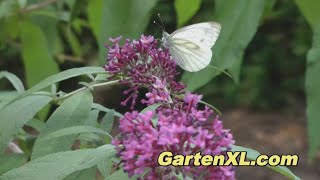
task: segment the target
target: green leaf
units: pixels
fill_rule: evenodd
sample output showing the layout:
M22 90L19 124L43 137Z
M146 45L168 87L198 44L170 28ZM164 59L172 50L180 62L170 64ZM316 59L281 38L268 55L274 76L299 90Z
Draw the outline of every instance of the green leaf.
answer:
M111 158L104 158L104 160L103 160L99 163L97 165L98 169L103 176L105 177L109 176L111 171L112 166L112 162L113 163Z
M101 122L101 128L105 130L110 133L112 129L114 124L114 120L115 112L114 110L109 111L111 112L106 113Z
M306 110L308 122L309 147L309 160L311 160L315 155L317 151L320 147L319 134L320 136L320 113L319 109L320 105L320 94L319 96L320 88L319 80L320 72L320 26L319 24L314 32L313 43L312 47L308 53L307 58L306 81L305 87L306 91L307 105L307 110Z
M129 178L127 174L121 169L117 171L110 176L109 175L106 179L105 177L105 180L121 180L119 179L124 180L129 180L134 178Z
M63 179L66 180L86 180L95 179L95 178L97 167L93 166L95 167L93 167L86 169L78 171L75 172L69 175L65 178Z
M90 113L90 115L88 121L84 124L86 125L95 127L97 125L98 121L99 112L101 111L97 110L92 110Z
M66 137L62 137L54 139L49 141L44 137L47 135L62 129L74 126L80 126L87 122L89 118L89 114L92 104L93 99L92 94L88 91L84 91L77 93L72 96L64 101L61 105L51 116L46 123L46 128L42 130L34 145L32 156L32 159L35 159L45 155L57 152L69 150L73 144L76 139L78 135L70 135Z
M113 112L114 111L114 114L116 117L120 117L120 118L124 116L120 113L116 112L113 110L114 109L110 109L103 106L99 104L95 103L94 102L92 108L95 109L96 109L103 112L110 113L108 112Z
M27 157L26 159L25 155L19 154L15 154L11 155L0 155L0 165L1 163L0 170L0 175L13 169L22 166L26 161L27 163Z
M51 141L52 139L60 137L74 134L87 133L97 133L102 134L108 136L112 138L112 136L107 132L99 128L94 127L90 126L74 126L72 127L64 128L49 134L44 136L42 140L46 141L50 140Z
M144 113L148 111L154 111L163 104L160 103L158 103L151 105L146 107L146 108L141 111L141 113Z
M106 73L104 69L100 67L83 67L81 68L75 68L67 70L51 76L45 79L39 83L28 90L20 96L16 98L12 101L10 103L17 100L27 96L33 93L43 89L51 85L52 84L68 79L74 77L82 75L90 74L90 73L94 74L101 73Z
M15 75L6 71L1 71L0 74L0 80L3 77L7 78L18 92L21 93L23 93L25 90L23 84L19 78Z
M71 47L72 51L75 56L82 56L82 48L80 43L77 37L73 31L72 30L70 26L66 26L68 27L65 27L65 32L66 38L68 41Z
M178 27L180 27L193 17L200 8L201 4L201 0L175 0L174 4L177 15L177 21Z
M46 127L44 122L37 119L32 119L26 123L26 125L31 127L39 132Z
M156 4L157 0L137 0L133 1L121 0L113 1L115 0L90 0L88 5L87 14L88 12L89 23L97 40L99 40L98 44L99 46L99 60L100 64L105 64L105 44L110 37L114 38L121 35L125 38L137 38L145 29L149 22L151 11Z
M18 95L20 94L15 91L0 91L0 110L5 106L11 101L17 97L18 96L20 96Z
M13 0L5 0L0 2L0 19L3 18L8 18L8 17L13 15L17 13L19 9L19 5L17 1Z
M46 39L46 41L47 47L52 57L53 56L58 55L62 53L63 53L63 46L61 38L59 34L59 30L58 26L59 20L58 13L54 8L50 6L50 7L35 11L30 12L30 16L33 23L40 28L44 35Z
M252 149L239 146L237 146L233 145L231 151L235 152L236 151L243 151L247 152L247 158L250 160L256 160L257 158L260 154L258 151ZM293 180L300 180L300 178L293 174L289 169L284 166L266 166L269 168L280 173L285 176Z
M295 0L296 3L300 10L307 20L312 27L315 28L320 22L320 14L319 9L320 5L320 1L308 0Z
M0 115L1 119L0 124L0 151L2 151L6 146L8 142L12 139L14 135L18 133L25 123L26 123L35 116L36 113L52 100L52 98L47 96L39 95L31 95L33 96L28 96L13 103L7 106L0 110Z
M109 145L105 145L94 149L86 149L73 151L61 152L53 154L48 155L31 161L27 164L19 168L11 170L0 177L1 180L13 180L11 179L20 180L24 180L28 179L37 180L52 180L63 179L68 175L74 172L92 167L94 166L108 156L110 158L115 155L115 151L113 146Z
M257 29L262 15L264 11L265 5L267 0L258 0L260 1L252 0L237 1L231 0L216 0L215 22L216 21L222 24L222 27L220 35L216 43L213 48L213 57L210 65L222 69L227 69L231 67L236 63L242 59L244 51L247 46L253 37ZM208 67L196 73L184 73L182 77L182 81L187 85L189 90L193 91L207 84L213 78L222 72L218 70L214 71L214 68Z
M39 82L44 78L59 72L58 67L50 53L47 44L46 39L44 34L39 27L35 25L28 21L22 21L21 24L21 40L23 48L22 49L22 55L25 67L27 83L29 87L30 87ZM41 63L41 68L38 67Z

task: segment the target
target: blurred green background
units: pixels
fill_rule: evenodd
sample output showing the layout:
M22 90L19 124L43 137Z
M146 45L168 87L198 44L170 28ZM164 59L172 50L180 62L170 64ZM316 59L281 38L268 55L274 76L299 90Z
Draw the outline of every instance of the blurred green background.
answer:
M29 87L50 75L62 70L74 67L93 65L104 65L106 51L102 45L108 42L108 33L113 37L121 35L125 38L138 38L140 33L151 34L160 39L162 34L161 29L152 21L159 21L158 13L160 13L166 28L168 32L172 32L180 26L174 1L164 0L148 4L149 9L144 18L140 18L135 15L117 20L119 16L126 16L130 14L111 14L106 20L119 22L106 22L105 29L101 30L107 32L99 38L99 29L103 28L94 26L103 26L104 16L99 15L98 8L103 8L103 2L98 0L88 1L82 0L58 1L46 7L23 14L15 14L19 9L19 2L24 2L25 7L41 1L32 0L24 1L1 1L1 33L0 68L19 75ZM235 82L227 76L223 74L212 80L206 85L199 88L198 92L204 94L206 99L220 108L233 106L248 106L256 108L271 109L304 102L304 79L306 59L306 55L311 46L312 32L310 27L298 9L294 2L287 0L273 2L268 5L259 22L259 27L245 51L239 78L239 84ZM211 0L196 0L192 6L197 6L192 14L181 24L190 24L214 19L215 2ZM135 7L145 6L143 1L137 1ZM120 2L117 8L126 9ZM136 31L124 28L134 27ZM139 22L143 24L146 29L140 26ZM96 41L101 41L102 46ZM1 82L3 88L5 82ZM124 0L123 5L128 3ZM115 26L111 28L108 24ZM189 10L180 10L184 12Z
M316 156L316 150L319 146L318 133L320 129L318 118L320 114L317 109L320 105L319 94L320 90L318 78L320 71L318 65L312 65L308 74L307 61L314 62L319 60L319 49L307 59L307 54L314 43L314 48L318 48L319 41L315 40L318 24L320 24L319 1L303 0L292 1L288 0L245 0L241 1L229 0L89 0L0 0L0 70L6 70L19 76L27 87L31 87L43 79L60 71L76 67L89 66L104 66L106 58L106 50L103 46L108 42L108 38L121 35L125 38L138 38L142 33L153 35L160 39L163 31L153 21L159 21L158 13L160 13L166 29L170 33L182 26L205 21L216 21L222 24L222 32L213 50L214 56L211 65L227 70L233 77L233 79L209 67L198 73L183 73L181 79L191 90L204 95L204 100L227 114L226 119L234 117L228 115L236 109L243 111L261 114L261 124L247 128L261 128L264 132L264 112L270 112L276 114L289 111L290 117L298 112L298 119L302 119L303 135L302 149L296 151L307 153L307 128L309 140L309 159ZM115 106L122 97L121 93L110 91L106 93L98 92L99 101L110 107ZM79 87L75 80L60 84L59 88L66 91ZM9 91L12 87L7 81L1 80L0 85L1 92ZM282 123L295 123L302 124L300 120L287 121L288 117L285 113ZM308 122L307 126L305 112L307 112ZM234 128L236 140L238 132ZM228 128L234 129L232 123ZM275 125L281 127L279 121ZM260 145L257 149L263 149ZM316 173L314 177L320 176Z

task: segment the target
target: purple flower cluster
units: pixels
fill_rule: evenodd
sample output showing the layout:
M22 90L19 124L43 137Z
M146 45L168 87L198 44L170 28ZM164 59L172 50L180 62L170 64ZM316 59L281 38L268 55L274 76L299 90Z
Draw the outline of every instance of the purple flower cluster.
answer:
M180 167L166 166L159 166L157 160L160 153L165 151L169 151L176 155L180 154L187 155L193 155L200 151L202 155L225 155L226 152L234 142L231 133L223 128L222 123L206 105L204 109L199 109L198 104L202 98L201 96L183 92L186 86L176 81L179 74L176 70L176 66L167 49L158 48L158 42L151 36L143 36L138 40L126 40L124 45L120 45L121 37L114 39L110 39L112 45L108 46L108 62L105 68L112 76L121 79L120 83L129 87L124 93L128 97L120 104L124 105L131 104L131 108L134 110L140 88L146 88L148 91L145 98L140 101L148 106L157 103L163 104L156 112L148 111L145 113L140 113L136 111L128 112L120 120L119 124L120 136L112 142L116 148L124 169L131 176L137 175L142 179L176 179L175 174L181 174L196 179L234 180L234 168L230 166L184 166Z
M175 109L170 109L162 110L157 113L158 120L153 120L155 113L151 111L144 113L139 113L135 111L126 114L120 121L120 126L121 138L112 142L116 146L118 154L121 158L125 171L131 176L144 174L145 170L149 171L140 179L175 179L174 173L181 173L195 179L209 179L230 180L234 179L234 174L233 167L229 166L184 166L180 167L166 166L158 166L157 159L160 153L166 151L170 151L175 155L182 154L187 155L192 155L200 152L204 155L222 155L234 142L232 136L228 130L223 129L222 123L218 118L213 116L213 111L208 108L201 110L198 109L197 105L201 97L193 94L187 94L184 100L183 110Z
M122 38L110 39L113 44L111 46L107 46L108 50L108 64L104 67L111 75L120 77L122 84L131 87L123 93L129 97L121 103L126 106L130 101L131 105L131 109L134 109L138 95L138 89L143 87L148 89L150 93L145 96L148 98L141 101L148 105L160 102L170 102L171 95L179 95L185 87L182 83L176 82L176 78L179 74L176 70L176 65L170 56L168 49L164 50L157 48L158 44L157 40L155 40L153 36L146 36L142 35L138 41L134 40L135 41L126 40L123 46L119 44Z

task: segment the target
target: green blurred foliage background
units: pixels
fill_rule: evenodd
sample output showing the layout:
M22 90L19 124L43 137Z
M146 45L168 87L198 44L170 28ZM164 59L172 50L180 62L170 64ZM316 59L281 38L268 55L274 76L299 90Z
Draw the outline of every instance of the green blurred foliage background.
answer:
M75 67L88 66L103 66L105 62L106 50L104 46L109 37L115 37L121 35L125 38L138 38L142 33L154 35L161 39L162 30L152 21L159 21L158 13L160 13L167 31L171 32L184 25L206 21L219 21L222 25L222 32L213 50L214 55L211 65L225 69L233 75L233 79L210 67L198 73L184 73L181 78L188 86L190 90L203 94L205 100L222 110L240 106L268 110L280 109L292 106L309 104L307 112L309 124L310 151L314 153L320 143L316 139L320 126L317 113L315 107L320 105L318 99L320 90L316 76L320 75L317 69L310 77L306 76L307 67L306 59L308 52L312 45L313 33L320 21L319 2L299 0L293 1L287 0L275 1L263 0L259 1L251 0L236 1L230 0L131 0L0 0L0 69L17 74L23 81L27 87L31 87L44 78L63 70ZM0 81L0 89L9 90L11 86L5 81ZM60 89L68 89L75 88L76 84L60 84ZM305 87L306 81L314 85ZM312 103L308 103L306 96L310 98ZM318 60L313 55L311 59Z

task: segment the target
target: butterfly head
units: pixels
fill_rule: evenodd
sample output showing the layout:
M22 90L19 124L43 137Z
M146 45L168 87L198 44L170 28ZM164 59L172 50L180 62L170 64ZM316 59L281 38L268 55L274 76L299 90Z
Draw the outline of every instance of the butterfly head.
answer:
M161 40L162 43L164 47L168 48L170 45L169 40L169 36L170 36L167 32L163 31L163 36Z

